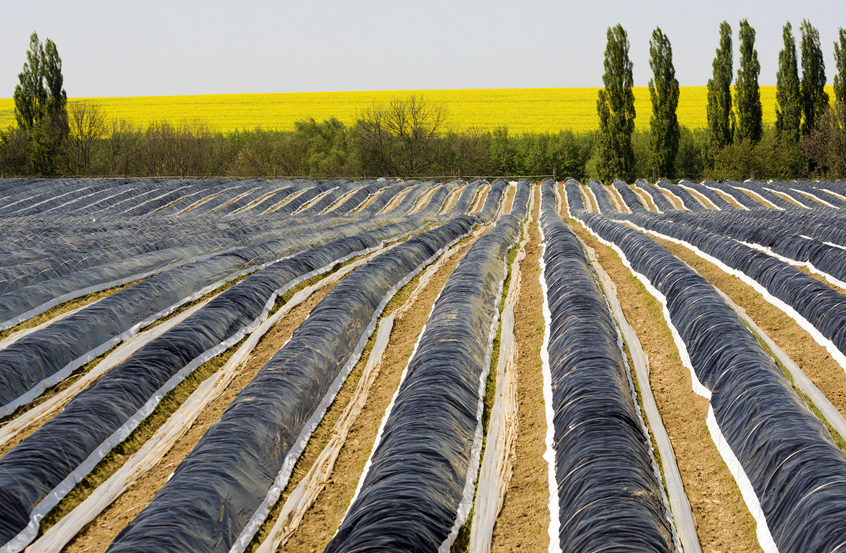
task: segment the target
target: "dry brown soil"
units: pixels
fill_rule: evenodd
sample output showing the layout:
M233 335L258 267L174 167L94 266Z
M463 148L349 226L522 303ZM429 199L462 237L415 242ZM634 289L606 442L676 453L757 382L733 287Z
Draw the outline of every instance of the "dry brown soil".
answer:
M544 405L541 353L545 323L542 312L543 296L540 284L540 268L541 242L537 219L540 202L539 187L534 186L535 202L532 223L525 226L529 240L526 245L526 256L521 263L521 287L515 309L515 341L518 353L516 362L518 391L518 431L513 462L513 474L505 495L503 507L494 527L491 552L518 551L532 551L543 552L548 550L549 501L547 464L544 460L546 425Z

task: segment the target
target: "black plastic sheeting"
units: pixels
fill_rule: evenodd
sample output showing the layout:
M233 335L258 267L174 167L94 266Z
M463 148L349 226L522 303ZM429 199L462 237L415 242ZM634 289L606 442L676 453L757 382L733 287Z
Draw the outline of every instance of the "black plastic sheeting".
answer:
M636 193L629 188L624 182L617 180L612 185L617 191L630 211L635 212L646 211L646 209L641 202Z
M631 215L629 220L642 227L689 243L734 269L739 270L762 285L774 296L790 306L806 319L846 355L846 297L830 287L782 261L725 236L694 227L652 217ZM845 256L840 256L841 269L846 262Z
M153 395L163 396L165 385L175 385L173 378L187 367L191 370L223 344L235 341L268 309L278 295L315 271L414 230L422 223L421 218L409 218L407 221L337 240L273 264L227 290L185 321L144 347L80 394L58 415L0 459L0 511L17 514L0 521L0 540L6 542L22 530L30 518L20 518L32 510L42 498L73 472L81 470L76 480L80 480L89 471L79 469L84 461L90 464L92 452L98 449L99 461L115 444L105 445L107 439L145 408Z
M705 217L678 212L664 215L661 220L670 221L705 230L747 243L757 244L783 257L800 262L809 262L817 269L842 281L846 281L846 250L787 230L777 224L768 224L764 221L756 221L750 217L745 217L743 212L736 210L723 214ZM815 216L811 213L794 212L796 216L808 222L812 221Z
M156 317L197 295L206 288L220 284L223 279L234 278L241 271L258 269L261 265L321 244L347 233L351 234L365 230L359 224L349 229L338 227L303 234L302 232L232 252L221 254L166 271L107 297L38 331L24 337L0 351L0 404L7 414L18 405L14 402L23 395L31 399L36 386L63 369L71 371L110 348L122 335L151 317ZM379 221L370 221L370 229L379 226ZM49 380L44 384L56 384Z
M359 494L325 552L334 553L360 551L438 551L453 530L464 493L472 456L471 452L479 423L480 389L490 363L489 350L501 287L506 273L505 257L519 236L519 219L511 215L501 218L493 230L477 241L449 278L435 304L398 392Z
M694 212L700 212L709 211L703 204L688 191L676 184L665 181L657 181L656 187L663 189L678 197L685 209Z
M799 553L833 551L846 546L846 526L843 522L846 511L846 455L838 448L825 427L796 393L769 355L712 286L671 254L641 234L600 216L581 212L577 214L594 232L621 248L634 270L644 275L666 298L671 319L685 343L698 379L711 390L711 404L719 428L747 476L760 503L771 534L781 553Z
M729 195L742 206L750 210L757 210L768 209L745 193L731 185L734 184L738 184L731 181L723 182L705 181L704 185L708 187L716 189Z
M558 487L559 521L559 543L563 552L622 551L675 551L674 542L660 480L651 455L651 445L635 402L630 377L619 346L616 326L596 282L585 253L576 237L559 216L551 181L542 183L542 203L540 223L544 239L544 274L551 318L548 351L553 394L555 470Z
M709 187L701 183L696 183L691 181L683 180L678 185L691 188L702 195L710 201L714 206L720 210L736 210L737 208L722 196Z
M523 221L528 216L528 204L531 193L532 182L524 179L517 183L514 197L510 214L516 217L518 220ZM487 203L484 212L487 210Z
M619 213L610 198L604 185L599 180L590 180L587 186L597 203L600 213L606 214Z
M676 211L676 209L662 192L658 189L644 180L640 178L634 185L645 191L650 197L658 210L663 213L672 211Z
M404 281L419 270L445 246L467 234L475 224L472 218L461 217L436 229L419 235L377 257L342 281L317 305L283 348L265 365L254 379L229 406L145 509L118 536L108 550L114 552L143 551L227 552L261 504L292 450L296 452L289 464L295 462L302 431L307 437L314 428L305 424L320 418L333 384L355 361L352 357L366 341L385 302Z

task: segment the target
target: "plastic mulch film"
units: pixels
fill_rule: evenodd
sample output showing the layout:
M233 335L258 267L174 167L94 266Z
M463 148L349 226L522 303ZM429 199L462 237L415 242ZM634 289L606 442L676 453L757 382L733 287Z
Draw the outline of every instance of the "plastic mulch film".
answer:
M548 351L550 384L552 393L554 470L557 496L557 524L550 525L550 534L558 527L556 551L577 552L620 550L669 552L678 550L659 473L651 454L651 443L636 405L629 374L618 343L617 329L596 282L585 253L573 232L565 225L558 214L550 180L542 183L541 227L544 241L543 268L550 320Z
M447 224L417 236L377 257L342 281L313 309L307 319L225 411L220 420L212 426L154 499L117 537L109 551L242 551L264 519L284 486L299 455L360 354L384 306L397 289L451 244L469 233L474 225L473 218L461 217Z
M658 188L665 190L680 200L685 210L696 212L710 211L706 207L688 191L676 184L665 181L658 181L655 186Z
M363 231L361 223L348 228L339 227L284 237L285 231L279 231L277 239L204 259L166 271L118 292L37 332L28 335L0 351L0 414L5 415L37 396L46 388L66 377L74 370L100 355L121 340L135 333L144 325L167 314L180 305L201 296L227 281L256 270L279 259L344 235ZM379 221L369 221L370 228L379 227Z
M515 216L518 220L522 221L525 220L528 214L528 209L529 199L531 195L531 182L525 179L520 181L516 184L516 189L514 198L512 202L512 208L510 214Z
M366 207L361 209L355 213L355 217L370 217L374 216L384 209L395 197L408 188L415 185L417 181L401 181L390 186L378 195L376 199Z
M449 278L434 306L381 429L356 495L337 533L327 547L326 552L387 550L422 551L448 551L470 511L482 442L481 414L502 285L505 275L505 257L519 235L519 220L512 214L501 219L494 229L477 241Z
M635 193L622 181L615 181L612 186L616 189L630 211L634 212L647 211Z
M354 236L343 238L275 263L224 292L193 316L155 340L105 375L89 389L81 393L58 415L0 459L0 508L10 516L0 520L0 539L6 542L21 534L21 544L32 538L41 518L118 443L124 439L155 407L162 396L203 363L235 343L266 317L277 296L299 282L327 269L349 257L375 248L388 239L395 239L419 227L421 219L411 218L406 221Z
M496 216L499 210L500 206L507 183L503 180L499 179L494 182L491 186L482 208L479 212L477 216L482 223L487 223L493 220Z
M842 365L846 365L846 297L819 281L782 261L730 238L686 225L659 220L648 216L630 218L634 223L643 228L681 241L692 246L725 264L729 268L741 272L799 315L797 322L813 335L815 329L827 340L831 341L831 346L822 342ZM846 257L840 256L841 268L846 261Z
M785 221L773 221L757 220L737 210L722 214L702 216L678 212L658 218L663 221L670 221L729 237L781 258L786 258L797 264L804 264L812 270L833 277L839 286L846 281L846 249L796 232L792 229L803 225L806 229L813 226L816 218L815 214L809 211L804 213L793 211L792 224L788 225L778 224Z
M776 209L781 210L786 210L797 209L800 207L793 203L774 193L768 188L758 181L753 181L749 180L742 183L733 183L733 186L738 189L752 192L753 196L763 199L766 207L772 206Z
M767 209L760 203L751 198L751 197L733 186L731 181L723 182L706 181L702 184L709 188L723 192L731 196L736 201L745 208L749 210L763 209Z
M713 189L708 187L701 183L698 183L686 180L679 181L679 186L686 190L695 192L705 197L708 202L717 210L733 210L740 209L731 203L724 197L719 194Z
M597 203L600 213L607 214L618 213L618 211L611 201L603 184L597 180L590 180L587 186L588 190L592 193Z
M846 526L842 523L846 505L846 456L836 445L825 427L796 393L769 355L712 286L675 257L642 234L602 217L581 212L583 222L603 240L618 247L634 271L645 277L666 299L671 320L684 342L697 377L711 390L708 425L715 443L739 485L742 495L758 525L758 538L764 550L794 553L813 551L833 551L846 546Z
M846 208L846 200L832 191L818 186L813 186L811 183L800 181L789 183L781 183L786 187L804 194L831 207L841 209Z
M662 192L652 185L642 179L636 181L635 186L642 189L649 195L659 212L664 213L671 211L675 211L676 209L670 202Z
M400 201L398 205L380 215L387 217L397 217L406 215L416 204L420 198L429 190L434 187L440 185L440 181L435 180L432 180L420 183L416 183L410 192Z

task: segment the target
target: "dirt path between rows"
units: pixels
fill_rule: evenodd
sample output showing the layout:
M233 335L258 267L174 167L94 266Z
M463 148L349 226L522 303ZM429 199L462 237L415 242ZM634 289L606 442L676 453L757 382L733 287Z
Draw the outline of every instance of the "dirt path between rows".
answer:
M317 291L304 302L295 308L264 336L255 349L248 363L240 369L240 373L222 396L200 415L195 423L182 440L164 456L158 465L140 479L97 517L65 548L66 552L90 553L104 551L121 530L148 504L155 494L166 482L169 476L199 441L209 426L218 420L225 409L237 395L253 378L260 369L282 346L324 296L333 288L334 284Z
M475 241L471 238L465 240L455 254L446 261L419 293L413 307L395 319L389 342L382 358L381 367L361 411L351 428L337 459L330 479L281 551L300 552L322 551L336 532L351 501L365 464L368 459L384 414L400 382L401 373L405 368L434 303L451 273ZM276 512L312 465L315 459L324 448L333 425L348 403L367 360L367 349L310 441L275 509ZM417 286L418 276L401 289L385 310L384 315L388 315L403 304ZM268 522L272 524L276 516L274 512Z
M483 207L487 197L491 189L491 185L484 185L479 189L472 207L468 212L468 215L475 215L479 214Z
M581 239L596 251L601 265L613 280L626 317L640 339L650 365L650 384L664 424L671 440L684 484L697 523L697 533L704 553L717 553L761 551L755 532L755 523L744 502L737 486L712 440L705 422L708 410L708 401L693 393L690 372L681 363L677 349L658 302L623 264L619 256L610 248L603 245L571 219L570 225Z
M520 551L544 552L548 550L549 504L547 465L543 458L545 447L546 422L544 408L542 367L540 354L543 342L544 322L542 311L543 296L540 284L540 269L541 241L537 220L540 204L539 187L534 185L535 204L533 210L533 222L525 226L529 240L526 246L526 256L521 263L521 287L515 309L515 341L518 352L516 362L518 392L518 414L517 433L512 477L505 495L502 510L493 529L491 552Z
M727 274L713 264L703 259L684 247L664 240L655 240L696 270L713 285L719 288L724 292L754 320L757 325L790 357L828 398L841 414L846 415L846 373L824 348L794 321L783 312L765 300L759 293L736 277Z
M649 211L657 213L659 211L656 206L651 196L646 192L642 189L636 186L630 186L629 188L635 193L638 198L645 209Z

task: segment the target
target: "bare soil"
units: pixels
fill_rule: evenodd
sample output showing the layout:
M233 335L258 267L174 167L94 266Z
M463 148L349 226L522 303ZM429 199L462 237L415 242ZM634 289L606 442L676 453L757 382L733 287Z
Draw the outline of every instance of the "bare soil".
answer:
M659 192L657 193L663 194L671 204L677 209L683 212L685 209L681 201L673 194L667 191L666 191L659 187L655 186L654 188Z
M452 192L447 198L439 214L444 214L449 212L454 207L458 200L465 187L460 187Z
M411 193L414 187L412 186L401 192L396 196L380 211L380 215L385 214L396 208L399 204L407 195Z
M500 212L503 214L509 214L513 208L513 204L516 194L516 186L508 186L505 190L503 195L501 199L501 206L502 208Z
M655 204L650 195L643 190L636 186L630 186L630 188L638 197L645 208L649 211L658 212L657 206Z
M468 213L470 215L477 215L482 209L484 205L486 199L490 191L491 187L487 185L481 187L477 193L474 203Z
M607 186L606 190L611 201L617 211L621 213L629 213L630 211L626 206L626 205L616 188L612 186Z
M594 197L592 193L587 186L578 186L579 189L582 195L585 205L586 211L593 213L598 213L599 211Z
M539 187L534 186L535 202L533 213L533 222L525 226L529 239L526 245L526 256L521 263L521 284L518 301L515 306L515 341L518 353L516 362L518 391L518 431L513 462L513 474L504 498L503 508L494 527L491 552L522 551L546 552L549 546L549 500L547 464L544 460L546 425L543 391L541 352L545 324L542 312L543 296L540 284L540 268L541 242L537 219L540 202Z
M684 189L689 193L698 201L705 207L710 210L716 210L716 206L705 196L699 192L693 189L689 188Z

